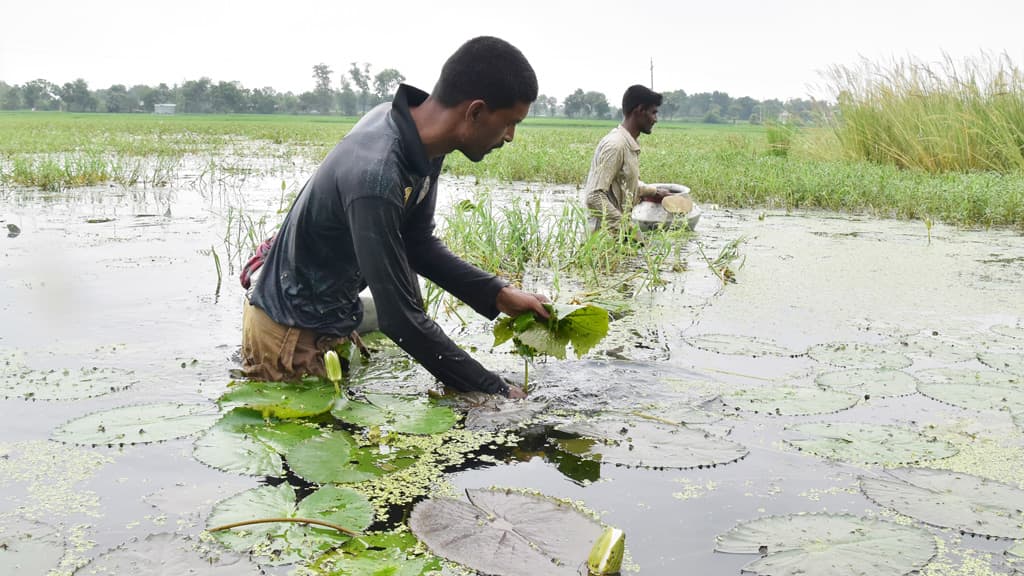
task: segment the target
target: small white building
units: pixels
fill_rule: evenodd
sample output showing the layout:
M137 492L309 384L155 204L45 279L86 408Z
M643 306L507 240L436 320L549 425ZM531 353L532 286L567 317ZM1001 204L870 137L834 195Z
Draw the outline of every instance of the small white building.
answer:
M154 105L154 114L175 114L176 105L172 103L158 103Z

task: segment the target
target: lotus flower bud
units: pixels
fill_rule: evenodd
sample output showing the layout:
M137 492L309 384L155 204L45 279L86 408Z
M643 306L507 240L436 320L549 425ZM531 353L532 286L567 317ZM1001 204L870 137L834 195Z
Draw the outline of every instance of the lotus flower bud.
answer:
M595 542L588 559L588 570L592 576L603 576L620 573L624 553L625 533L621 530L609 526Z
M324 362L328 379L336 383L342 379L342 370L339 357L336 351L332 349L325 352L324 355Z

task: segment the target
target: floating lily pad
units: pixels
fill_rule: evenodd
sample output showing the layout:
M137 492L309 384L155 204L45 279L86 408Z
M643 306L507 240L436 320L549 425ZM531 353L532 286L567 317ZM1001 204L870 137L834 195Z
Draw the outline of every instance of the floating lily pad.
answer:
M43 400L71 400L95 397L125 389L138 382L133 371L111 368L86 368L39 371L20 365L11 364L4 366L0 364L0 397L10 399Z
M1024 376L1024 353L1008 352L993 352L987 351L978 354L978 358L983 364L1000 371L1012 374L1016 376Z
M917 378L905 372L894 370L862 369L853 369L819 374L815 380L818 385L831 389L849 392L873 398L879 398L910 395L917 391Z
M1024 325L1020 324L1013 325L1005 324L992 326L991 330L997 334L1015 339L1024 340Z
M343 421L363 426L388 426L398 432L423 435L441 433L451 428L459 418L450 408L441 406L432 406L428 398L420 396L398 396L378 394L366 394L366 402L358 402L342 398L337 401L331 411L332 415Z
M981 411L992 411L1007 410L1013 413L1024 413L1024 388L1007 388L992 386L980 386L969 384L937 384L921 383L918 388L922 394L938 401L969 409Z
M378 449L360 448L349 433L339 430L335 430L320 436L308 439L298 444L287 453L288 465L294 473L308 481L321 484L332 483L353 483L371 479L415 464L417 453L407 450L395 450L389 453L383 453Z
M356 491L336 486L325 486L298 502L293 488L287 482L276 486L263 486L246 491L221 501L216 505L207 521L207 529L238 522L262 519L285 518L300 518L324 521L358 532L366 529L373 520L373 509L366 497ZM248 525L212 533L213 538L229 549L238 552L251 552L257 561L264 564L277 565L312 559L348 540L350 537L334 529L317 525L288 522L270 522Z
M65 549L65 543L56 528L41 523L12 518L0 519L0 574L11 575L24 575L46 574L58 566Z
M839 391L805 387L768 387L743 390L722 396L722 401L727 405L737 409L751 412L787 416L821 414L832 413L847 409L857 404L861 396Z
M593 544L604 530L599 523L565 503L544 497L499 490L466 490L468 501L445 498L433 498L417 503L408 522L414 534L428 546L433 553L482 573L498 576L520 576L553 575L577 576L579 567L585 563Z
M959 451L951 444L909 429L894 425L868 424L838 422L834 423L811 423L797 424L786 429L792 433L807 437L802 439L786 439L785 441L796 448L825 458L856 463L887 465L899 465L944 458L954 455Z
M686 343L699 349L726 355L740 355L753 357L770 356L794 356L794 352L779 345L770 340L751 336L723 334L706 334L687 338Z
M911 355L927 357L938 362L949 363L961 362L974 359L976 355L973 347L964 342L942 335L937 335L930 331L926 331L910 336L902 340L903 352Z
M926 531L912 526L904 526L891 522L849 515L808 514L766 517L741 524L717 538L716 552L760 554L761 558L744 565L742 573L763 576L819 576L832 575L899 576L915 573L928 564L938 551L935 538Z
M330 576L425 576L440 573L442 566L439 558L417 550L418 540L410 532L398 533L372 534L352 539L345 543L338 549L318 559L313 566L319 574Z
M201 576L251 576L260 574L259 568L243 557L221 555L213 556L205 555L197 544L176 534L162 533L149 535L142 539L137 539L101 555L73 573L79 576L120 576L129 575L162 576L192 575Z
M861 488L865 495L876 503L935 526L950 528L976 535L1016 539L1024 538L1024 491L1016 487L971 475L957 472L919 468L904 468L889 471L895 478L861 478Z
M548 321L536 319L531 312L512 318L503 318L495 324L493 331L495 338L493 346L497 346L514 337L519 343L532 349L534 353L550 355L560 359L566 358L566 347L571 343L577 357L583 356L608 334L609 316L607 310L594 305L583 305L577 306L561 304L546 305L551 317Z
M234 387L217 401L223 405L242 406L259 411L266 417L273 417L285 419L308 417L328 412L336 399L336 391L334 387L315 378L308 378L300 382L272 382L250 381L232 383Z
M988 386L1011 387L1024 385L1024 378L989 369L955 368L946 367L926 370L917 373L917 378L923 382L941 384L972 384L982 386Z
M1005 553L1009 562L1014 568L1016 574L1024 574L1024 542L1016 544L1008 549Z
M213 425L220 416L215 405L208 404L157 403L121 407L88 415L65 423L54 431L53 439L71 444L88 445L140 444L163 441L192 435Z
M304 440L321 434L322 429L305 423L264 419L259 412L244 408L236 408L227 413L215 424L195 440L193 455L200 461L222 471L259 476L284 476L282 455Z
M685 469L731 463L747 456L748 450L740 444L712 435L702 430L641 420L597 419L561 425L555 428L562 432L582 436L574 439L558 439L557 444L563 450L588 459L620 465L654 468L672 468Z
M844 368L868 368L897 370L910 366L913 362L905 354L870 344L854 342L835 342L812 346L806 353L812 358L818 361Z

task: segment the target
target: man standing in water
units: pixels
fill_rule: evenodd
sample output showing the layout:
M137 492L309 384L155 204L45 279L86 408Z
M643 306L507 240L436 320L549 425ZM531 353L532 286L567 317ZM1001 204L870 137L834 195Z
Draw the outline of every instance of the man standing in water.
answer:
M657 120L658 110L662 102L662 95L640 85L632 85L625 91L622 101L623 121L601 140L596 148L584 190L585 206L589 210L591 231L595 231L603 226L611 233L618 233L624 218L628 218L632 207L644 197L657 201L668 195L668 191L644 184L639 178L639 160L640 148L638 140L640 134L650 134Z
M392 102L375 107L333 149L301 191L265 256L243 316L243 369L249 377L274 380L324 374L323 352L354 336L363 321L364 309L358 293L369 286L380 329L444 384L461 391L477 390L521 399L526 393L488 370L457 346L425 312L416 275L422 275L492 320L500 311L512 316L531 311L545 318L544 297L522 291L454 256L433 233L438 181L445 155L457 149L474 162L513 139L515 130L537 96L537 80L531 65L517 48L496 37L478 37L465 42L446 62L431 95L407 85L400 86Z

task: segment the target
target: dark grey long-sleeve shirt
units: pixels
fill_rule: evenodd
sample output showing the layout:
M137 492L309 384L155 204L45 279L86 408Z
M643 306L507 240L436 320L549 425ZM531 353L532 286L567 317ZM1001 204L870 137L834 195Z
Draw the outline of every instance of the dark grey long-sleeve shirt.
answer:
M444 158L428 159L409 109L425 101L427 93L402 84L391 104L380 105L367 114L328 155L296 200L282 224L257 280L251 301L279 324L310 329L322 334L349 335L359 324L363 315L358 293L368 285L374 298L381 330L442 382L457 389L507 394L507 385L452 342L424 310L414 273L424 276L490 319L497 317L496 298L506 282L467 263L450 252L433 233L438 178Z

